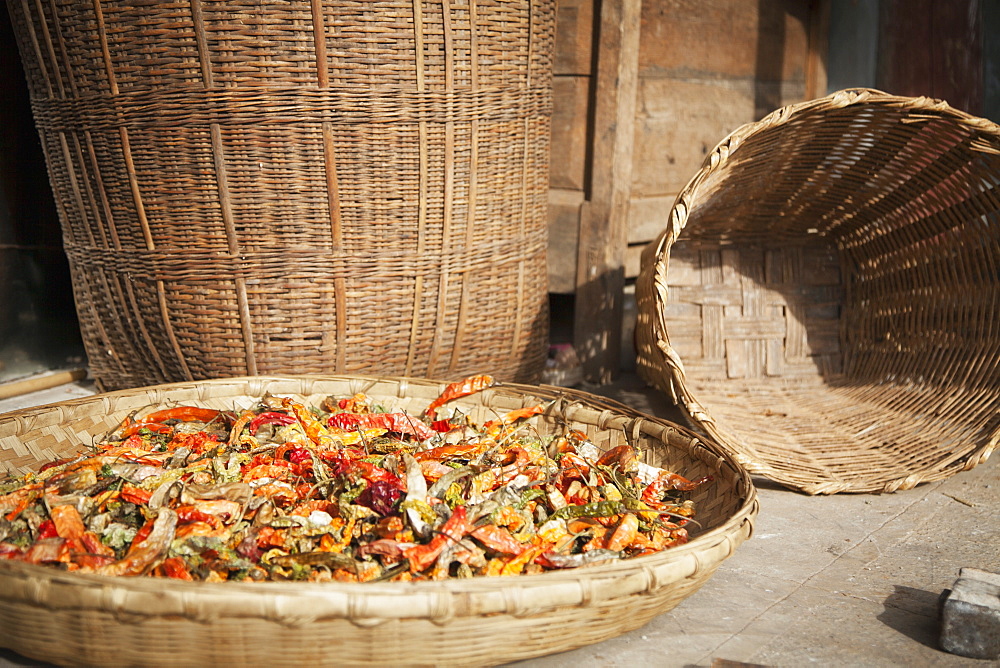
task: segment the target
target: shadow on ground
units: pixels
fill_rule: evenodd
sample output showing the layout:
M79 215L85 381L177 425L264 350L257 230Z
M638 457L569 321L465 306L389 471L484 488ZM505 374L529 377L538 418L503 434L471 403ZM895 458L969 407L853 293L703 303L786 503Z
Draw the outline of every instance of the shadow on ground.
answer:
M939 649L938 641L940 633L939 624L940 592L936 593L894 584L894 592L883 601L884 611L875 617L882 623L915 641L933 649Z

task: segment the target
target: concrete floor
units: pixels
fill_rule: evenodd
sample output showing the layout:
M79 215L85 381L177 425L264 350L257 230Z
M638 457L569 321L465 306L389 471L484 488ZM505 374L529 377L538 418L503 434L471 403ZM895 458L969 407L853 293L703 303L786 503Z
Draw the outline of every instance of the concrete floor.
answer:
M731 662L777 666L986 666L1000 663L955 657L938 649L938 600L942 591L953 584L962 566L1000 573L1000 460L999 455L981 466L947 480L888 495L844 495L810 497L783 489L764 480L756 480L761 505L754 536L737 550L698 593L636 631L599 644L516 664L525 668L551 668L623 666L721 666ZM680 422L675 407L630 375L611 386L590 389L652 414ZM92 390L85 382L0 401L0 412L91 394ZM0 667L38 665L22 657L0 651Z

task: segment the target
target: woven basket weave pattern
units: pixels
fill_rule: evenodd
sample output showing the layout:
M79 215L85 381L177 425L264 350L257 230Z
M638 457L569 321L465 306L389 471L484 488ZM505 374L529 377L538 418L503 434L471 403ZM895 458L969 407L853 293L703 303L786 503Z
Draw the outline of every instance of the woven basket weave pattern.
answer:
M115 578L62 572L58 569L0 560L0 644L33 658L63 664L140 665L490 665L538 656L601 641L639 627L695 592L751 533L757 510L756 494L749 477L728 452L682 428L583 392L504 384L456 402L477 421L543 401L555 400L545 414L532 420L541 436L578 428L603 450L630 443L639 448L646 461L694 477L710 474L714 480L692 493L700 526L690 543L655 554L605 565L520 577L458 579L445 582L348 584L338 583L192 583L156 578ZM40 463L75 452L132 412L166 404L189 404L227 409L248 405L267 393L317 403L328 395L349 396L362 391L386 408L418 413L438 395L444 384L424 380L342 376L238 378L119 391L4 415L0 423L0 470L34 471Z
M697 422L735 452L750 470L809 493L889 491L943 478L984 461L1000 440L1000 270L1000 127L930 99L897 97L870 90L852 90L782 109L740 129L719 145L677 198L664 234L646 249L637 288L639 372L648 381L671 394Z
M387 3L332 2L210 3L73 2L44 4L11 3L10 8L61 220L81 325L93 375L105 389L214 377L274 372L364 372L435 376L487 371L506 379L533 380L543 367L547 338L546 224L553 2Z

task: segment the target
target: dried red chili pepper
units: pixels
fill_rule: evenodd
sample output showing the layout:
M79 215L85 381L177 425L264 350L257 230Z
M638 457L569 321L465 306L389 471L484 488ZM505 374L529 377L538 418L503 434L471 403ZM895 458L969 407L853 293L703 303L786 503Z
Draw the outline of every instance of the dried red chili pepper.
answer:
M182 406L153 412L148 414L141 420L142 422L161 423L171 420L175 420L183 422L190 422L195 421L208 423L214 420L220 416L222 412L218 410L191 406Z
M24 555L24 550L10 543L0 542L0 559L18 559Z
M79 541L81 540L86 530L83 520L75 505L64 504L51 507L49 511L57 533L60 537L75 543L75 547L82 547Z
M403 550L404 557L408 560L411 573L416 573L424 570L432 564L441 552L448 544L459 541L474 528L467 522L467 511L465 506L457 506L451 516L442 526L439 532L426 544L422 544Z
M328 426L346 431L350 431L381 428L391 432L413 436L422 441L435 436L435 431L418 418L409 415L405 413L368 413L364 414L350 413L337 413L329 417L327 421Z
M160 564L157 570L162 572L163 575L170 578L188 581L193 581L195 578L191 575L183 558L179 557L169 557Z
M215 528L221 527L221 520L214 515L202 511L191 505L176 507L177 519L179 523L204 522L210 524Z
M428 405L424 413L431 420L435 420L437 409L450 401L479 392L496 384L495 379L489 375L475 375L454 383L447 385L440 395Z
M126 483L122 487L119 497L126 501L139 505L144 505L148 503L152 495L152 492Z
M514 555L519 555L524 552L527 546L517 541L507 529L493 525L485 525L476 528L469 534L488 548L497 552Z
M51 468L65 464L71 461L70 459L59 459L53 461L42 464L39 468L39 472L43 472Z
M371 483L380 482L394 485L398 488L401 488L401 482L399 477L390 471L374 464L363 460L353 461L351 467L351 471L358 474L363 478Z
M138 531L132 541L132 545L136 545L146 539L152 531L154 527L154 520L148 520Z
M164 423L168 421L189 422L203 422L208 423L217 419L223 412L218 410L189 406L181 406L152 412L135 422L128 418L120 427L118 433L121 438L127 438L144 429L160 433L166 433L173 430Z
M599 457L596 463L603 466L609 466L621 471L629 471L637 462L634 449L629 445L621 445L607 451Z
M250 421L247 428L252 435L255 435L261 426L268 424L273 425L286 426L297 421L295 417L284 413L274 412L264 412L259 414Z
M123 438L128 438L136 435L144 429L154 433L170 433L174 431L173 427L157 422L143 422L133 423L119 432Z
M448 445L436 447L425 451L416 453L414 456L417 461L425 461L436 460L449 461L457 459L469 459L483 451L489 445L486 443L460 443L458 444Z
M356 503L369 508L384 517L396 512L395 507L402 495L402 491L399 485L385 480L376 480L368 485L356 499Z
M706 476L692 481L669 471L662 471L643 491L641 495L642 501L654 507L659 507L664 492L669 489L684 491L692 491L700 485L712 480L712 476Z
M457 426L446 420L433 420L430 425L431 429L437 432L445 433L450 431Z
M57 537L58 533L54 521L47 519L38 524L38 538L41 539Z
M485 422L482 428L488 430L494 427L511 424L519 420L529 418L542 413L546 410L546 406L540 404L511 411L499 419Z

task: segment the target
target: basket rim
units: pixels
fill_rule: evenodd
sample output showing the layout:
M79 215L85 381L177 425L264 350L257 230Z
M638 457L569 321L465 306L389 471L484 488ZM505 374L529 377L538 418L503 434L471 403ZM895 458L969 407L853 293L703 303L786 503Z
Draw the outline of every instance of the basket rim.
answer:
M657 305L651 318L651 327L655 343L651 350L670 376L665 384L640 364L637 369L646 381L664 391L696 425L729 450L750 473L763 476L788 488L808 494L857 493L880 493L909 489L921 483L939 479L948 473L936 471L903 475L898 478L845 482L817 476L804 483L801 477L785 473L757 450L749 439L734 440L720 429L711 413L697 398L689 385L681 356L670 343L667 322L660 305L667 302L669 253L687 225L692 203L708 176L726 166L730 157L750 138L757 134L792 121L802 113L835 109L865 104L921 112L948 119L969 128L983 138L974 148L983 152L1000 155L1000 124L953 107L943 100L924 96L912 97L891 94L874 88L854 87L840 90L821 97L787 105L774 110L758 121L746 123L730 133L709 152L701 166L676 196L670 208L666 228L643 252L641 274L651 274L652 297ZM946 469L949 473L970 469L984 462L1000 444L1000 425L983 444Z
M600 410L598 419L611 426L617 422L664 442L672 431L732 470L744 494L738 508L721 524L691 538L690 542L653 554L601 565L506 578L486 577L437 581L387 583L296 582L224 583L185 582L167 578L119 577L66 572L40 565L0 560L0 599L20 599L57 608L105 609L112 600L115 613L139 616L192 615L188 603L204 599L234 617L260 617L263 594L278 606L262 615L295 623L331 617L347 618L357 623L377 623L392 619L430 618L439 622L453 617L503 613L519 614L540 609L538 597L551 597L554 590L564 589L557 598L559 606L589 605L594 593L584 586L565 587L590 581L599 588L611 586L614 597L653 592L679 579L696 577L706 569L713 569L751 535L760 504L750 475L725 448L671 421L645 414L615 401L578 390L550 386L500 382L490 390L511 390L526 397L567 399L567 420L571 420L574 403L582 410ZM396 383L402 394L408 386L442 387L447 383L427 379L360 375L294 374L240 377L171 383L109 392L0 414L0 427L13 421L22 425L43 414L152 393L165 396L194 390L291 382L306 384L328 381ZM285 607L295 598L309 599L309 613L287 617ZM500 590L516 590L516 595L496 596Z

